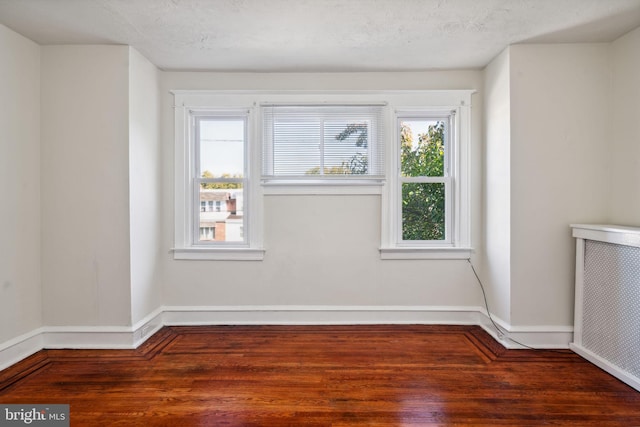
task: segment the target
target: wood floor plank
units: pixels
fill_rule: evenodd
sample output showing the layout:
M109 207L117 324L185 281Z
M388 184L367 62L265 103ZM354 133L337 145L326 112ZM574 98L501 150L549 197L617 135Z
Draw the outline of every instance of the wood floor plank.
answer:
M71 425L78 426L156 426L448 426L640 426L640 393L569 351L506 350L481 329L473 326L220 326L164 328L137 350L46 350L0 373L0 403L63 403L71 405Z

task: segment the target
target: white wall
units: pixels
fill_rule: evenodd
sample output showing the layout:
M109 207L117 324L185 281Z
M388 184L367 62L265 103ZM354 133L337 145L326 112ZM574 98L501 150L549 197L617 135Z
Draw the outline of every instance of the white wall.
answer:
M122 326L131 324L129 226L129 173L128 118L129 48L125 46L43 46L42 51L42 95L41 111L42 153L42 270L44 323L49 326Z
M346 196L273 196L265 196L264 220L266 255L262 262L175 261L167 251L173 244L173 215L165 215L163 222L163 254L164 304L170 306L236 306L253 305L324 306L481 306L480 291L467 261L446 261L428 260L416 261L380 260L380 196L372 195ZM425 73L244 74L194 73L166 72L161 74L162 96L162 135L164 147L164 212L173 212L173 99L169 92L173 89L359 90L409 89L482 89L482 74L478 71L450 71ZM473 123L472 150L479 152L481 137L479 129L482 100L474 94ZM473 172L479 175L480 161L473 164ZM473 205L474 215L478 214L479 206ZM477 226L473 238L477 238Z
M483 234L484 250L480 262L479 274L485 286L491 312L500 319L508 323L511 321L511 208L511 165L510 154L511 134L510 69L510 51L508 47L485 68L484 93L484 149L482 154L484 161L483 169L484 173Z
M157 68L131 47L129 53L129 181L131 277L131 307L132 323L134 324L162 305L160 279L158 268L158 262L161 257L161 247L160 243L162 211L161 198L162 181L161 168L161 147L159 141L159 81Z
M610 151L610 60L608 44L567 44L563 45L515 45L510 48L511 152L511 324L516 325L573 325L574 243L568 224L606 221L609 201Z
M41 205L40 200L40 91L40 47L0 24L0 115L0 343L42 326L40 256L41 245L40 232Z
M612 47L613 83L612 131L610 139L612 146L612 176L610 222L617 224L632 226L640 226L640 109L638 105L640 98L640 27L613 42Z
M636 105L640 91L640 29L608 45L516 45L503 52L485 70L408 73L378 73L272 74L160 72L131 48L123 46L39 46L0 26L0 99L13 101L0 106L0 201L0 343L42 326L130 326L160 306L436 306L475 307L483 304L478 286L466 261L417 261L379 260L381 196L265 196L265 259L261 262L174 261L169 251L173 244L173 115L171 89L353 90L426 89L478 89L472 110L472 242L495 315L514 326L567 326L572 324L574 248L568 225L574 222L614 222L639 226L640 205L638 201L640 119Z

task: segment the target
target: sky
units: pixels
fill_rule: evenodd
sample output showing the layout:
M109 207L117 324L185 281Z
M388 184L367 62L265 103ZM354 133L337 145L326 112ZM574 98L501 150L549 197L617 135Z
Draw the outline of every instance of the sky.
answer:
M427 134L429 126L435 125L439 121L431 119L422 119L419 118L415 119L404 119L400 122L409 126L412 132L412 137L413 145L414 150L417 146L418 140L418 136L422 134Z
M244 119L217 119L215 120L201 120L200 125L200 172L209 171L216 177L226 173L233 175L243 175L244 167L244 141L245 123Z

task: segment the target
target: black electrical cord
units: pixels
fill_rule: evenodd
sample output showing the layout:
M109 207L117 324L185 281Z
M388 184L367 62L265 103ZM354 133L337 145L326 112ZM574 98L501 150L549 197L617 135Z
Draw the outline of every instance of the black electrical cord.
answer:
M535 348L522 343L508 336L508 332L499 327L492 317L487 298L486 294L485 289L470 259L467 260L474 274L481 289L484 301L486 311L489 319L496 330L499 338L502 339L506 339L514 343L527 349L539 351L548 351L561 353L566 355L566 352L561 350L549 349L545 349Z

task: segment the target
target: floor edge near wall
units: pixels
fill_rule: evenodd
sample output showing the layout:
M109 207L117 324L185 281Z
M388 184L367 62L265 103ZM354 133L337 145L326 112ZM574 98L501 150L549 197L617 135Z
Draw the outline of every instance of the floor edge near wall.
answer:
M468 306L457 307L445 306L240 306L184 307L169 306L157 309L131 327L43 327L0 344L0 371L5 369L25 359L43 349L134 349L139 347L164 326L179 325L323 325L400 324L478 325L484 329L503 346L510 349L524 348L520 343L533 348L552 348L567 349L572 339L572 327L539 326L513 327L493 316L489 317L483 308Z

